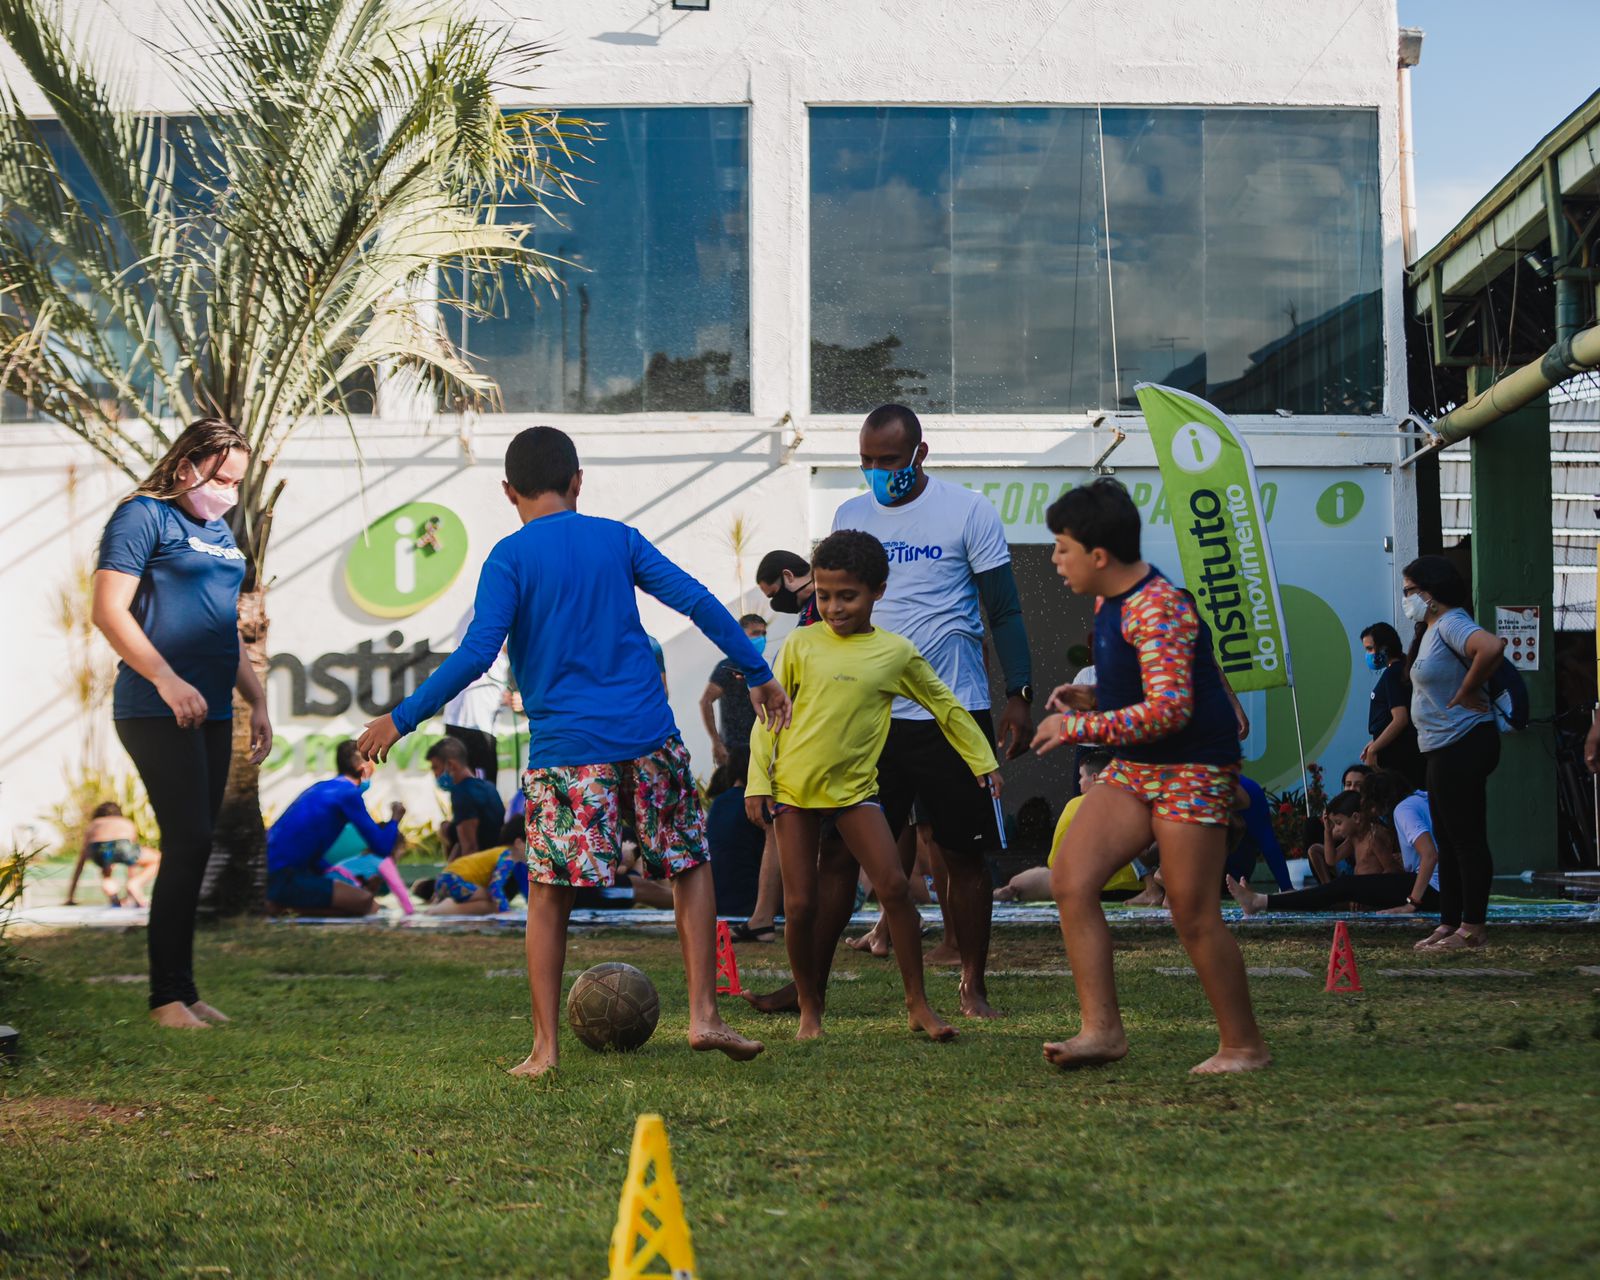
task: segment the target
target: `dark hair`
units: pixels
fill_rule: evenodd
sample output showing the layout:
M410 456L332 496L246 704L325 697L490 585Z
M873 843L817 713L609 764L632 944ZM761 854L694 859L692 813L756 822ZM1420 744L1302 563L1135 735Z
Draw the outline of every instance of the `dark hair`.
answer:
M713 800L729 790L732 785L728 763L715 766L706 785L706 797Z
M1355 791L1343 791L1331 799L1326 806L1326 813L1333 816L1353 816L1359 813L1361 809L1361 798L1359 793Z
M1471 598L1470 587L1458 568L1447 557L1424 554L1404 567L1401 575L1446 608L1470 608ZM1418 654L1426 631L1426 624L1420 621L1415 628L1413 639L1407 654L1406 673L1408 677Z
M913 410L901 404L889 403L875 408L865 418L862 428L875 430L897 425L903 428L909 444L913 450L923 441L923 433L919 418Z
M546 492L565 494L580 469L578 455L573 440L565 433L550 426L537 426L520 431L507 448L505 458L506 481L522 497L531 498Z
M1416 790L1406 777L1394 770L1379 769L1371 772L1363 779L1359 792L1362 819L1369 824L1392 825L1392 816L1395 808Z
M236 426L219 417L206 417L192 422L177 438L157 462L149 475L130 497L147 496L162 500L175 499L209 481L220 467L230 451L236 450L250 451L249 443ZM186 485L178 479L178 470L184 461L189 461L200 475L195 483Z
M798 554L785 550L773 550L764 555L756 569L755 578L758 583L773 583L781 581L782 574L785 570L797 577L808 575L811 570L810 564Z
M426 752L425 758L429 763L436 760L447 763L455 760L465 766L468 762L469 755L465 744L458 739L446 735L433 744Z
M1349 764L1341 773L1340 776L1341 780L1353 772L1364 778L1374 772L1373 768L1363 763L1358 763Z
M1137 507L1123 485L1109 477L1102 477L1087 485L1075 487L1060 496L1046 511L1046 524L1053 534L1070 536L1089 550L1102 547L1115 559L1125 564L1133 564L1141 559L1141 518Z
M119 817L124 816L120 806L114 802L103 802L95 807L90 816L95 819L115 816Z
M726 767L729 786L745 786L748 782L751 754L747 746L731 747Z
M505 818L502 824L500 832L500 841L508 848L519 840L526 840L526 813L519 813Z
M355 740L345 739L337 744L335 750L335 763L337 773L342 776L359 776L362 760Z
M767 621L762 615L753 613L747 613L739 618L739 626L743 628L753 625L767 626Z
M1363 640L1371 638L1375 649L1388 655L1388 664L1392 664L1404 658L1404 648L1397 632L1393 626L1386 622L1379 621L1371 624L1361 631L1359 638Z
M874 535L856 530L840 530L831 534L818 544L813 554L813 570L828 570L848 573L870 589L876 589L886 584L889 572L888 556L882 544Z
M1094 749L1085 752L1078 761L1079 768L1087 768L1096 775L1110 765L1113 759L1112 753L1106 750Z

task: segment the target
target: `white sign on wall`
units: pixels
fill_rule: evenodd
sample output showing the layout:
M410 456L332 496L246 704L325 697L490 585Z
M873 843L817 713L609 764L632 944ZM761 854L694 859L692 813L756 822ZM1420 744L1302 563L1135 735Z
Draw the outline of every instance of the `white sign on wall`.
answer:
M1540 607L1536 606L1496 606L1496 634L1507 641L1505 656L1517 670L1537 671L1539 667Z

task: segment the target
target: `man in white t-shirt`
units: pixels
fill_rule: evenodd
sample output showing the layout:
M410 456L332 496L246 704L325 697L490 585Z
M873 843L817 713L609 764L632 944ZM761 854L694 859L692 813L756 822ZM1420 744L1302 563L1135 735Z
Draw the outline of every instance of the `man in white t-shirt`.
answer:
M985 613L1009 694L998 718L1000 759L1013 758L1027 749L1033 731L1030 710L1033 695L1028 644L1007 541L999 514L980 493L928 476L923 468L929 451L916 413L901 405L885 405L868 414L859 438L861 465L871 490L840 505L832 530L855 529L875 535L888 551L890 574L884 597L874 606L873 622L912 641L992 741L995 733L983 647ZM940 901L961 957L960 1009L967 1016L995 1016L987 1000L985 973L990 934L993 887L984 854L997 840L994 804L923 707L902 699L895 702L889 736L878 763L880 802L897 838L910 819L931 827L934 846L946 869L949 890ZM853 908L857 868L840 842L824 841L818 891L817 953L827 968ZM758 1008L783 1007L777 994L754 1002Z

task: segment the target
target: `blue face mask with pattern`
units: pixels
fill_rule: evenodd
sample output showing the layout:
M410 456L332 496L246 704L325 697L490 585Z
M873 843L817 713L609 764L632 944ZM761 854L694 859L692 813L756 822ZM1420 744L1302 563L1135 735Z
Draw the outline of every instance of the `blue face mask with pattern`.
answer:
M905 467L894 471L872 468L861 468L875 501L882 506L890 506L906 496L916 484L916 467L915 462Z
M1387 665L1387 654L1381 650L1366 653L1366 661L1370 671L1381 672Z
M448 772L442 772L436 779L436 784L440 790L447 792L453 791L455 785L455 781Z

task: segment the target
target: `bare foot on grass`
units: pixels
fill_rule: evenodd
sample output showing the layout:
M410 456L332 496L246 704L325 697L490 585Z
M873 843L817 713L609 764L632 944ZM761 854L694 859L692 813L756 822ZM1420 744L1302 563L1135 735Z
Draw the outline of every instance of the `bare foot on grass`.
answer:
M952 966L961 964L961 958L958 948L947 935L935 947L925 953L924 962L925 966Z
M209 1023L216 1024L225 1024L231 1022L231 1018L203 1001L197 1001L185 1007L197 1017Z
M956 1029L937 1015L931 1008L926 1006L919 1010L911 1010L909 1014L909 1024L912 1032L921 1032L937 1043L947 1043L956 1039L958 1033Z
M1267 902L1267 896L1251 889L1243 880L1227 875L1226 882L1229 893L1247 916L1253 915L1265 909Z
M796 1034L796 1041L808 1041L820 1039L824 1034L820 1015L810 1015L802 1013L799 1027Z
M557 1064L555 1057L534 1051L523 1062L507 1071L513 1076L536 1079L555 1071Z
M799 1007L797 991L792 982L777 990L764 995L748 991L739 993L755 1011L766 1014L798 1011Z
M1043 1055L1048 1063L1065 1070L1110 1064L1127 1056L1128 1046L1125 1035L1119 1032L1102 1034L1082 1033L1063 1042L1046 1043L1043 1047Z
M1216 1054L1192 1068L1189 1074L1202 1075L1216 1075L1248 1072L1263 1069L1272 1061L1270 1052L1263 1046L1247 1049L1236 1049L1220 1048Z
M1006 1016L988 1003L986 989L979 985L975 985L963 978L958 987L959 1001L958 1008L962 1016L970 1018L987 1019L997 1019Z
M762 1042L742 1036L720 1021L716 1023L698 1028L690 1028L689 1043L693 1050L702 1052L713 1051L721 1052L735 1061L748 1061L762 1053L765 1047Z
M210 1029L210 1024L199 1017L180 1001L173 1001L149 1011L150 1021L164 1028L189 1030Z

